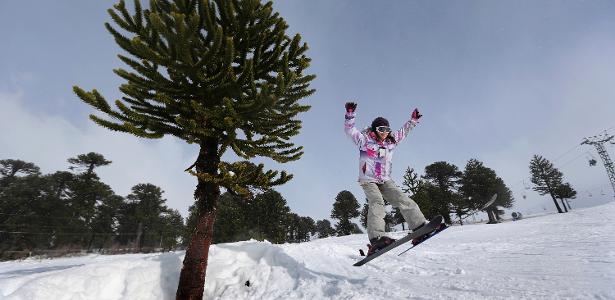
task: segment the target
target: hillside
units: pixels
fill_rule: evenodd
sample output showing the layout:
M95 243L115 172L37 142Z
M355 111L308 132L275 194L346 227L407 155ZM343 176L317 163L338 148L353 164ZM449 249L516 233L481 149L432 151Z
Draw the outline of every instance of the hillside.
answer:
M405 248L397 249L361 267L351 266L358 258L358 248L365 247L366 235L327 238L299 244L272 245L266 242L250 241L212 246L210 253L205 295L206 299L591 299L615 299L615 202L601 206L573 211L567 214L554 214L494 225L481 224L452 227L433 239L401 256L396 255ZM173 299L184 252L177 253L79 257L48 260L33 259L0 263L0 299Z

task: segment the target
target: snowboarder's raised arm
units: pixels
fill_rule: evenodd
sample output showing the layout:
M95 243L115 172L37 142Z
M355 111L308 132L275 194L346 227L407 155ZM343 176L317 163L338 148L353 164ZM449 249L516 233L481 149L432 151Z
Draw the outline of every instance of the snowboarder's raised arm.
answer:
M411 117L402 127L402 128L393 133L394 137L397 142L398 143L404 139L408 134L418 123L418 120L423 116L419 113L418 109L415 108L411 115Z
M355 126L355 112L357 104L353 102L347 102L345 105L346 110L344 126L345 133L352 139L355 144L359 146L363 145L366 141L365 137Z

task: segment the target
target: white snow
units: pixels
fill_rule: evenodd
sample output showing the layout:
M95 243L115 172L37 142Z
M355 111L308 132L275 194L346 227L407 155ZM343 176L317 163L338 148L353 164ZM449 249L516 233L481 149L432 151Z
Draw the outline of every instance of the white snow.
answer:
M359 259L358 248L365 247L366 235L327 238L299 244L273 245L267 242L249 241L211 246L204 298L209 299L615 299L615 202L601 206L573 211L567 214L553 214L494 225L479 224L453 227L401 256L397 256L405 247L400 247L361 267L351 266ZM94 255L72 258L14 261L0 263L0 299L174 299L184 252L159 254L141 254L108 256ZM396 236L405 234L397 231Z

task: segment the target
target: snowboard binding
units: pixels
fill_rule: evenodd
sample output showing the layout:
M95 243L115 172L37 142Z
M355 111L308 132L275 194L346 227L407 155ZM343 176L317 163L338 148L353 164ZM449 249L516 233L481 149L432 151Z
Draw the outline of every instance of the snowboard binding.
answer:
M438 233L444 230L449 227L444 223L441 223L436 229L428 233L414 239L411 242L412 245L415 246L427 240Z
M368 250L367 256L369 256L375 253L391 244L395 242L397 240L384 236L383 236L376 239L374 239L370 240L370 244L367 244ZM360 249L359 250L361 256L365 256L364 250Z

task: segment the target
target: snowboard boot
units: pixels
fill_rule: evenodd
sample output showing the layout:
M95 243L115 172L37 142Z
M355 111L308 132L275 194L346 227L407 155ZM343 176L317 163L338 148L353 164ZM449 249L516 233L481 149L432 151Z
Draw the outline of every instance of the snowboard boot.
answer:
M378 251L395 242L397 240L384 236L382 236L378 238L374 238L370 240L370 244L366 245L368 246L368 251L367 256L377 252Z

